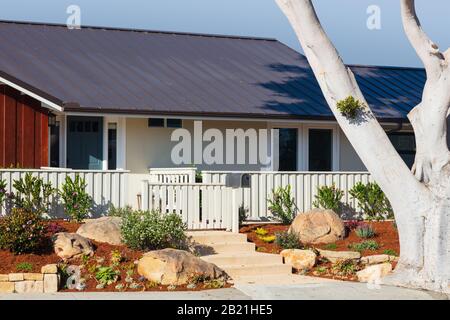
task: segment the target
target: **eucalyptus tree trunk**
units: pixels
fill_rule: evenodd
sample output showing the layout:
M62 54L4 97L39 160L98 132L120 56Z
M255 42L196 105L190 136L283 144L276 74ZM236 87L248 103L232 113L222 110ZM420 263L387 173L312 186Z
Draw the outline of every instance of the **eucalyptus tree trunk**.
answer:
M448 281L450 277L448 262L448 225L450 209L450 154L447 143L447 120L450 110L450 49L442 54L436 45L425 35L416 16L414 0L401 0L403 25L408 38L426 67L427 79L421 103L412 110L408 115L416 136L417 152L413 171L409 169L401 158L372 112L359 87L352 72L344 63L323 29L316 14L311 0L275 0L287 17L296 33L328 104L344 133L371 174L381 187L392 204L399 233L401 250L399 262L393 275L383 279L384 283L442 291L448 290ZM364 109L351 119L341 114L336 104L351 96L359 101Z

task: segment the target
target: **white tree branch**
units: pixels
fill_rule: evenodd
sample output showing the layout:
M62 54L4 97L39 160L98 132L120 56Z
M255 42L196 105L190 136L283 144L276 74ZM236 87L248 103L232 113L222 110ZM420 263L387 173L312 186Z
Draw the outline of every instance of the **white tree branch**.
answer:
M415 0L401 0L401 11L404 30L411 44L424 64L429 78L439 77L442 70L447 63L446 57L440 51L438 47L427 35L422 28L415 9Z

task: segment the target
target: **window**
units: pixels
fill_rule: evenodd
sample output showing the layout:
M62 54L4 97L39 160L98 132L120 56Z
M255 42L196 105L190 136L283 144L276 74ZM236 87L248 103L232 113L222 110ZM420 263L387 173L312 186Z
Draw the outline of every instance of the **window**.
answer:
M296 171L297 169L297 129L287 128L279 128L279 171Z
M415 159L416 149L415 137L413 133L399 132L393 133L388 133L389 138L397 151L401 157L410 168L412 168Z
M50 166L53 167L59 167L60 165L59 153L60 149L59 150L60 138L60 122L56 122L55 125L48 126L50 127L50 144L49 142L50 148Z
M309 129L309 144L308 151L309 157L308 161L309 167L309 171L331 171L332 169L333 135L333 131L330 129Z
M117 124L115 123L109 123L108 126L108 170L116 170L117 166Z
M181 128L182 126L182 120L180 119L167 119L167 127L170 128Z
M151 127L164 127L164 119L162 118L149 118L148 121L148 126Z

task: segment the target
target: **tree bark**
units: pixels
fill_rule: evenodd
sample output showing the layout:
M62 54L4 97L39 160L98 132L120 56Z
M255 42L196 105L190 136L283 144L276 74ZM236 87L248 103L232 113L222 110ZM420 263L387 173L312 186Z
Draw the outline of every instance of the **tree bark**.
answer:
M449 79L448 71L442 71L442 61L447 54L440 54L419 27L412 0L402 0L402 11L405 27L416 45L426 41L429 51L420 46L419 55L427 59L428 73L433 74L428 77L423 100L409 115L416 134L418 149L414 174L408 168L395 149L370 109L359 87L351 70L347 68L323 29L315 12L311 0L275 0L287 17L298 37L311 67L318 81L322 91L338 123L364 164L388 197L393 207L399 232L401 250L399 263L391 282L399 285L414 286L436 290L442 290L447 287L448 280L446 263L447 249L447 229L450 187L448 170L450 157L446 141L446 116L449 111ZM354 119L349 119L343 116L337 108L337 103L351 95L367 107Z

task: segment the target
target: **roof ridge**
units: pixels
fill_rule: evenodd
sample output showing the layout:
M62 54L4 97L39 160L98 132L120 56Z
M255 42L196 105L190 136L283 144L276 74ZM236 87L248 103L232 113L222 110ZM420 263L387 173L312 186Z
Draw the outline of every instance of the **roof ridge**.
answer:
M135 28L108 27L104 26L98 26L82 25L80 30L87 29L128 32L148 33L157 34L167 34L189 36L220 38L247 40L277 41L277 39L273 38L266 37L246 36L232 35L218 34L198 33L192 32L172 31L154 30ZM0 19L0 23L12 24L29 25L43 26L56 27L62 27L66 28L68 25L61 23L35 22L30 21L26 21L4 20Z
M362 68L375 68L379 69L404 70L424 71L426 70L424 68L416 67L411 67L393 66L387 66L371 65L353 64L345 64L349 67Z

